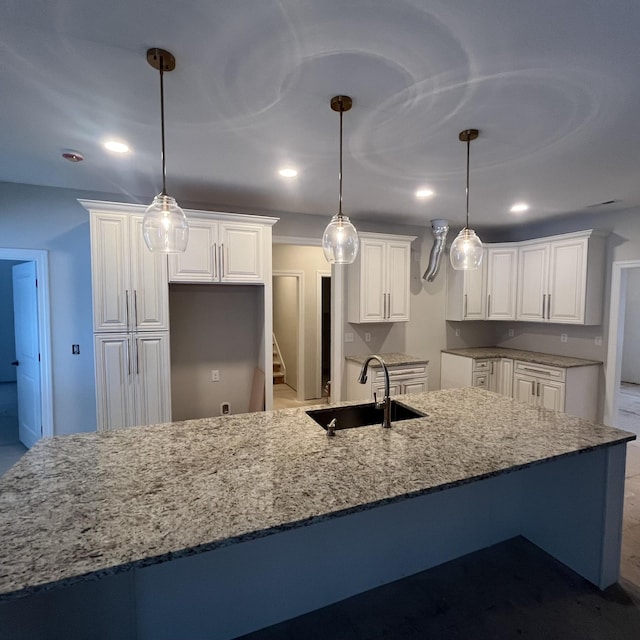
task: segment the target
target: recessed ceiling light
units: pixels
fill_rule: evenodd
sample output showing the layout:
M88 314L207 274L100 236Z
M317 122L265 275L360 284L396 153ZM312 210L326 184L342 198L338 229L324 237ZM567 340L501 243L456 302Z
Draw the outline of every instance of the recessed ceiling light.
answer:
M125 153L129 152L129 146L121 141L113 140L108 140L104 142L104 146L106 149L115 153Z
M513 213L520 213L528 210L529 209L529 205L525 203L516 203L511 207L510 211Z
M298 172L296 169L288 167L284 168L283 168L278 171L279 175L286 178L292 178L297 176Z
M433 190L426 188L419 188L415 193L416 198L418 198L422 199L432 197L434 194Z

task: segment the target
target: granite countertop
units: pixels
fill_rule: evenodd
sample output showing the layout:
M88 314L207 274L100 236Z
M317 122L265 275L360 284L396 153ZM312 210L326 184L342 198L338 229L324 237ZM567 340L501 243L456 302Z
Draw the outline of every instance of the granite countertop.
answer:
M428 364L430 360L423 358L400 353L383 353L375 355L380 355L388 366L412 365L417 364ZM365 361L371 354L346 356L345 359L355 362L360 365L363 365ZM369 366L374 367L379 367L381 366L377 360L372 360Z
M443 349L442 352L477 359L477 360L499 358L510 358L516 360L532 363L563 368L567 368L596 365L602 365L601 361L564 356L543 353L531 351L496 347L478 347L476 348L467 348Z
M198 553L510 471L555 458L633 440L632 434L563 414L529 406L481 389L463 388L397 397L403 402L428 416L396 423L389 430L374 426L342 430L332 438L299 408L58 437L39 441L0 481L0 600Z

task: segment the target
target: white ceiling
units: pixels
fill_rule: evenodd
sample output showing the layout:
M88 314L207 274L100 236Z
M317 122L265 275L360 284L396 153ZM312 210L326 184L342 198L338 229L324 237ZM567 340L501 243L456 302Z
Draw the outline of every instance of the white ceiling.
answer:
M640 206L640 37L640 2L636 0L136 0L3 0L0 10L0 180L101 191L149 200L161 189L159 102L159 74L146 63L147 47L164 47L176 56L177 68L165 76L167 136L167 191L181 202L201 202L231 210L286 211L330 216L337 211L339 116L328 106L331 96L342 93L353 97L354 108L345 115L344 210L350 217L426 224L433 217L447 217L455 228L464 222L466 145L458 141L459 130L480 128L480 138L471 145L471 226L504 225L582 211L609 200L603 211ZM100 146L110 135L128 140L133 150L127 157L114 156ZM286 182L275 173L285 163L299 168L298 179ZM418 202L413 195L418 186L430 186L437 194L429 201ZM60 158L69 147L84 153L85 162L73 164ZM516 218L508 209L517 200L527 200L532 209Z

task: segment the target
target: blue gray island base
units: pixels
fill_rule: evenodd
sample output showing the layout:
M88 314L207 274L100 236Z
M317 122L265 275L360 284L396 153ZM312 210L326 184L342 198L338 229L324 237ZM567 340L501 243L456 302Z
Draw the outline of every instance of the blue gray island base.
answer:
M461 389L399 398L429 415L382 430L375 426L340 432L333 440L298 409L262 417L238 416L211 426L212 444L224 449L225 438L244 430L261 443L262 465L243 448L241 460L218 459L218 466L232 465L238 474L226 477L247 489L259 482L256 506L265 520L280 508L287 514L266 528L248 530L242 517L243 496L230 493L224 499L237 510L232 525L248 532L216 542L173 552L172 559L153 560L170 530L162 530L153 538L158 521L150 521L146 556L119 566L110 558L125 555L127 534L114 550L111 543L94 550L96 571L88 574L85 554L78 562L85 572L58 566L62 579L48 588L37 575L49 575L45 556L17 564L13 578L8 555L0 577L7 584L26 584L15 596L0 603L0 628L7 637L18 639L86 637L158 639L169 638L232 638L321 607L521 534L602 589L618 580L626 442L633 438L630 434L552 412L531 408L484 391ZM166 478L172 492L183 484L195 502L209 489L189 484L189 475ZM300 475L297 488L278 484L284 472L304 462L310 484ZM122 435L161 441L171 428L159 426L156 436L147 427ZM108 439L79 437L78 444L115 448L120 437L111 433ZM287 431L288 443L281 439L278 425L299 422L300 433ZM32 461L60 459L44 447L33 452ZM20 473L19 468L5 481L9 498ZM318 495L335 506L323 510L318 505ZM63 440L56 447L75 446L73 441ZM37 542L43 531L28 531ZM211 525L223 515L209 514ZM108 471L114 477L127 469ZM345 478L347 469L358 474ZM227 435L225 425L235 425Z

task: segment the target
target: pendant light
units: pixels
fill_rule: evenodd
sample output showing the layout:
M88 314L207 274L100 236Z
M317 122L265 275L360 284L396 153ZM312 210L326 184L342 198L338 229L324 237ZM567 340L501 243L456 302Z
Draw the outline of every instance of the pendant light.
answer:
M162 253L173 253L184 252L187 246L189 231L188 222L184 212L178 205L175 199L166 193L166 170L165 147L164 112L164 96L163 73L175 69L175 57L167 51L159 48L152 48L147 51L147 62L160 73L162 168L162 192L155 197L151 205L147 208L143 220L143 236L146 244L150 251Z
M334 264L350 264L355 261L359 246L359 239L355 228L347 216L343 215L342 210L343 140L343 113L351 109L352 99L348 96L339 95L332 98L330 104L332 109L340 113L340 158L339 181L339 211L331 220L323 233L322 244L325 257L328 262Z
M452 267L457 270L474 270L479 268L482 262L483 254L483 249L482 244L479 238L472 229L469 229L469 166L470 142L478 137L479 133L478 129L468 129L459 133L459 140L467 143L466 219L466 225L460 232L453 242L450 249L450 259Z

